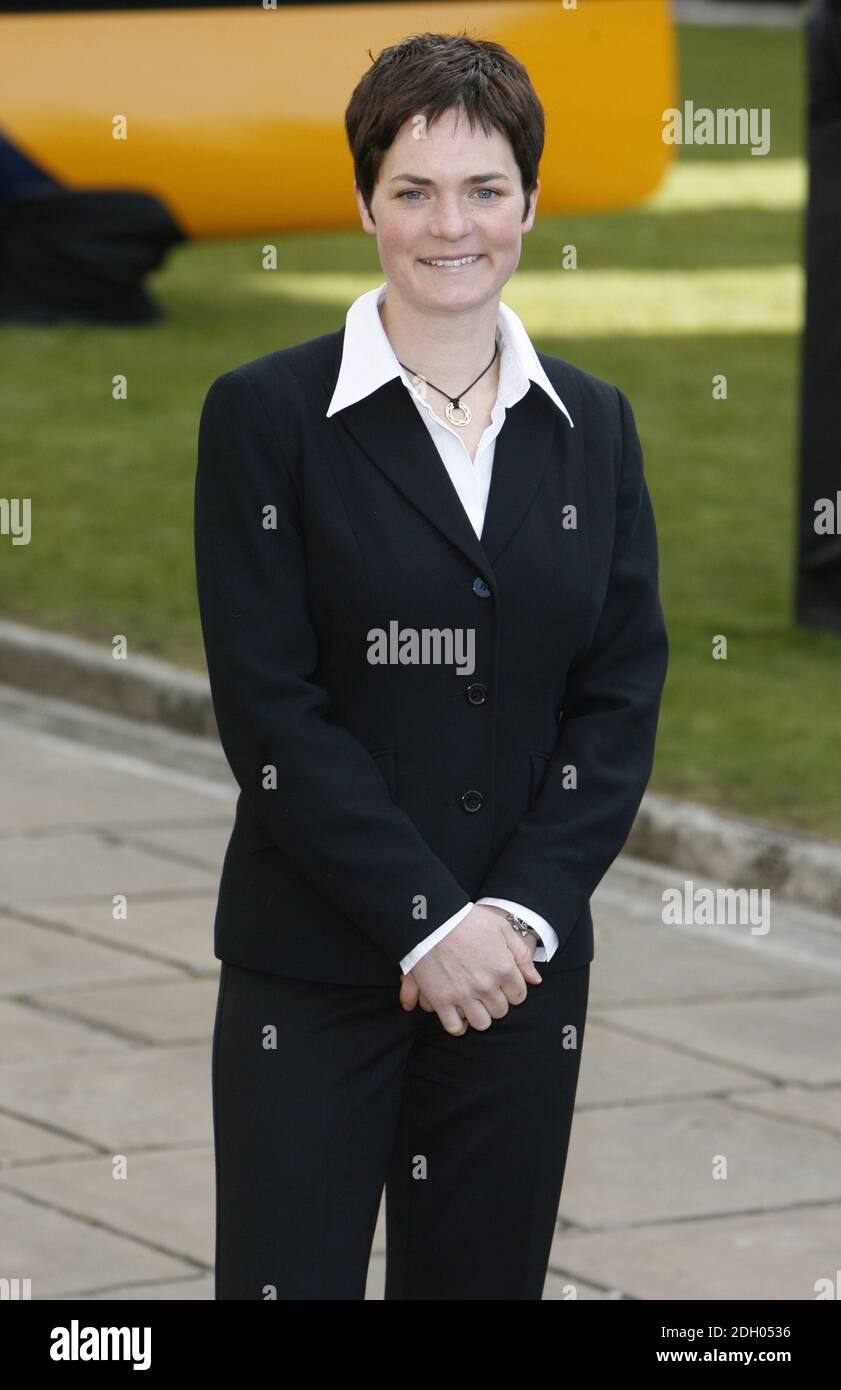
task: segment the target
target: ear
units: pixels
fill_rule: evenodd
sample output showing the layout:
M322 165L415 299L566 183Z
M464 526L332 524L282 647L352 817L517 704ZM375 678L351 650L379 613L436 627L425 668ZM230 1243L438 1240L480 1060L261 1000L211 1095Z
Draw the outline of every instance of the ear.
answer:
M525 233L529 231L533 225L536 213L536 208L541 186L539 178L538 178L530 196L528 211L522 223L521 231Z
M354 181L354 189L363 229L367 234L375 234L376 230L376 224L367 207L365 201L358 184Z

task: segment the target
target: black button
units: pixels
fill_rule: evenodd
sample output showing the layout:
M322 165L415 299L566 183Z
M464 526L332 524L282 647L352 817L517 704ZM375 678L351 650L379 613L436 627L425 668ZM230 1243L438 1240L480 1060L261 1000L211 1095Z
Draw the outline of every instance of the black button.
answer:
M483 795L477 790L471 789L462 794L461 801L463 808L468 812L475 812L479 810L483 803Z
M477 577L474 581L472 587L474 592L481 598L486 598L490 596L491 592L490 588L485 580L481 577Z
M480 705L485 701L487 694L487 690L484 684L480 683L472 683L467 689L466 693L468 701L473 705Z

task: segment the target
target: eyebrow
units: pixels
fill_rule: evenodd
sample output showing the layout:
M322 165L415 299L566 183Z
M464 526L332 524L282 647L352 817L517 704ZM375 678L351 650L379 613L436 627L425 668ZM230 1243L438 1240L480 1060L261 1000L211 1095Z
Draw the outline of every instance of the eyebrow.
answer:
M472 184L483 183L493 180L508 180L508 176L502 172L490 172L490 173L471 175L462 180L464 184ZM389 181L405 180L425 186L434 185L434 179L409 173L402 173L392 177Z

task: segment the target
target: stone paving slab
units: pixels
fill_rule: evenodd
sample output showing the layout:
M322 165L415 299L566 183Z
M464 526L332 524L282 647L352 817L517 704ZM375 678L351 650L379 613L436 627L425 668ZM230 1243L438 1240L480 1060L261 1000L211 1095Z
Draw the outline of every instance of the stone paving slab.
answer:
M42 996L48 991L78 984L87 987L99 982L114 982L120 980L146 980L150 986L157 980L177 977L180 973L175 966L148 959L141 955L86 940L70 932L0 912L0 933L2 937L3 969L0 975L0 996L22 995L37 990ZM125 936L126 922L121 925Z
M588 1007L582 1055L577 1105L598 1106L679 1099L745 1092L749 1095L767 1089L767 1082L741 1069L683 1053L676 1049L625 1034L600 1021L596 1007Z
M54 1131L45 1126L29 1122L10 1115L0 1114L0 1185L3 1180L3 1170L18 1164L34 1163L39 1161L65 1158L75 1155L90 1154L92 1146Z
M217 784L212 797L208 789L192 790L190 778L162 767L154 778L147 776L140 761L51 735L28 731L24 742L15 728L0 720L0 764L3 768L4 795L0 798L0 831L15 832L25 825L33 829L99 825L117 828L182 821L188 827L194 818L223 818L229 807L232 812L236 799L236 787Z
M658 933L624 917L613 908L594 900L592 907L599 969L592 973L590 999L601 1006L625 1006L665 998L674 1003L719 999L723 992L732 997L758 993L836 990L841 986L841 973L827 970L826 965L786 959L759 948L741 948L658 927Z
M791 1085L784 1088L758 1089L747 1095L729 1095L730 1103L806 1125L812 1125L821 1130L841 1135L841 1086L832 1086L813 1089ZM841 1232L839 1232L839 1243L841 1246Z
M0 882L2 886L2 906L15 905L32 908L70 898L90 898L139 892L152 881L160 891L198 889L215 885L216 875L208 870L163 854L133 847L108 834L71 830L64 833L4 836L0 840ZM45 877L44 867L48 862L51 867L49 878Z
M0 1190L0 1227L5 1277L31 1278L32 1300L43 1300L63 1296L84 1296L85 1290L124 1284L131 1280L171 1279L194 1270L189 1264L139 1242L128 1239L124 1233L109 1230L8 1191ZM2 1174L4 1187L7 1175Z
M160 981L151 989L148 981L113 986L105 985L92 989L75 988L67 991L54 991L43 999L50 1008L65 1008L90 1024L92 1036L124 1038L165 1045L206 1041L213 1029L218 988L218 978L198 979L181 978ZM31 997L35 1004L39 1004L39 996L35 993ZM2 1009L0 1009L0 1040L2 1036Z
M841 990L825 993L675 1005L662 1003L655 1008L613 1009L610 1015L611 1025L640 1038L657 1039L700 1059L738 1066L757 1077L821 1086L841 1082Z
M585 1066L587 1047L585 1035L578 1100L560 1208L561 1219L586 1229L665 1223L673 1219L712 1218L731 1212L753 1212L813 1202L830 1203L841 1200L841 1146L834 1135L715 1099L694 1099L588 1108ZM727 1178L716 1178L713 1171L722 1156L727 1162Z
M44 1056L0 1067L0 1109L111 1151L124 1153L140 1146L180 1145L207 1141L212 1132L210 1099L209 1041L175 1047L154 1047L127 1044L124 1050L83 1057Z
M712 1218L702 1221L660 1223L595 1234L560 1232L553 1242L550 1268L565 1271L573 1280L610 1290L619 1287L629 1297L645 1300L768 1300L773 1314L773 1301L814 1301L816 1280L835 1280L838 1267L841 1202L796 1206L786 1210Z
M48 1056L77 1056L124 1050L126 1043L110 1031L87 1026L85 1022L51 1013L49 1008L41 1008L31 999L24 1003L0 1002L0 1067L19 1061L26 1061L40 1052Z
M219 968L219 962L213 954L213 923L216 907L218 884L202 892L157 894L135 893L128 902L128 918L114 920L111 899L104 896L91 902L73 903L62 900L38 909L38 920L70 929L86 938L117 947L126 957L129 951L139 953L148 970L150 961L170 964L201 972Z
M149 1247L205 1271L212 1266L214 1234L207 1214L214 1206L214 1171L212 1147L206 1144L143 1150L124 1148L56 1163L15 1167L2 1173L3 1187L45 1207L58 1208L80 1220L98 1224L132 1239L139 1247ZM114 1178L114 1154L124 1155L126 1177Z

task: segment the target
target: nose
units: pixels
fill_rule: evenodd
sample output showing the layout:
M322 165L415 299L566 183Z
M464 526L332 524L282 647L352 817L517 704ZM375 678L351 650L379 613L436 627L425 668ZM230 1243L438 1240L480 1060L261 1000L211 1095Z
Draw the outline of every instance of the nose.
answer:
M440 195L429 222L430 234L439 236L447 240L459 241L472 230L472 220L470 210L464 206L458 193Z

